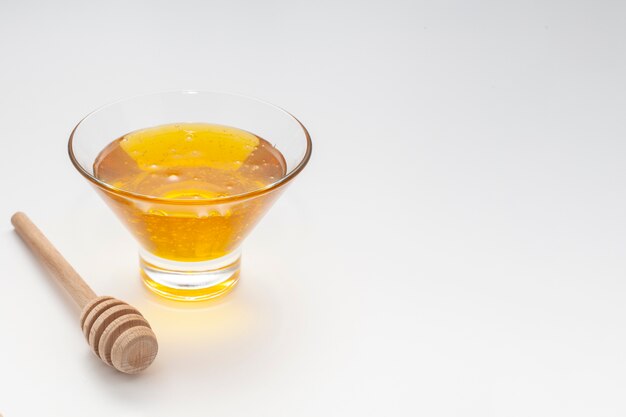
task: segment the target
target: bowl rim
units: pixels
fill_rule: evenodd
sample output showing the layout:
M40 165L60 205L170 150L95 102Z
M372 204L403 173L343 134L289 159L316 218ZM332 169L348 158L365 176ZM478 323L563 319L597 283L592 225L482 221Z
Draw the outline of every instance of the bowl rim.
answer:
M243 200L259 196L275 190L287 184L301 172L310 160L312 149L312 142L309 132L301 122L294 115L282 108L273 104L256 98L241 94L227 92L194 90L170 90L136 95L117 100L104 105L92 111L82 118L72 130L68 143L68 154L73 165L86 179L104 191L130 198L158 203L182 205L196 205L219 204ZM78 129L86 120L105 109L120 103L138 98L176 93L183 94L214 94L231 96L255 101L261 104L270 106L278 110L298 123L306 140L306 150L299 163L282 177L275 181L263 187L236 195L206 199L172 199L148 195L120 189L97 178L83 167L78 160L74 151L74 142Z

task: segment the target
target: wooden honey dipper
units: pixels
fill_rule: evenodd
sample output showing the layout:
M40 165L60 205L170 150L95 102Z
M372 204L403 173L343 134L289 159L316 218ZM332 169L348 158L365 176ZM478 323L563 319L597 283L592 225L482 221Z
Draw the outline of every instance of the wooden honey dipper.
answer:
M24 213L18 212L12 216L11 221L17 232L30 248L48 268L56 279L81 309L80 322L83 332L93 352L107 364L122 372L130 374L138 373L148 367L154 360L158 350L157 340L149 324L138 310L124 302L108 296L97 296L93 291L43 234Z

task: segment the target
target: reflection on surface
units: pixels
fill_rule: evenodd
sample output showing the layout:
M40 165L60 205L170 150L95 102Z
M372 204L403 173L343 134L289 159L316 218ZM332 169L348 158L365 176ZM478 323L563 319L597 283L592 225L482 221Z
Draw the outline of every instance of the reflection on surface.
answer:
M150 320L162 343L175 347L182 347L189 349L199 346L218 343L235 342L248 335L259 325L259 317L254 312L254 306L247 303L235 296L236 290L232 293L216 299L198 302L183 302L166 299L146 290L147 299L142 311Z

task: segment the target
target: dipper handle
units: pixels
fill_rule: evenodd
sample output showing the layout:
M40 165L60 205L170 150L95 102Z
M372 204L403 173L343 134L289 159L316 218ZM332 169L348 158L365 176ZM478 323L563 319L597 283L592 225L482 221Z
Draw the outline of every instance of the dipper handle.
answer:
M21 212L17 212L11 217L11 221L16 231L33 252L46 266L49 269L56 280L69 294L78 306L82 309L88 302L96 297L96 295L69 263L64 258L56 249L52 244L27 216L27 215Z

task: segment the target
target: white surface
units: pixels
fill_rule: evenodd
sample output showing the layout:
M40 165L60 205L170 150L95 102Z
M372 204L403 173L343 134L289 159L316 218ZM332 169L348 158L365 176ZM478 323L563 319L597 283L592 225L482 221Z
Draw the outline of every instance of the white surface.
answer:
M626 412L626 216L625 134L626 66L624 3L615 1L509 2L274 1L266 2L48 2L4 1L0 3L0 138L2 145L0 219L0 412L6 416L99 416L349 416L353 415L494 416L623 416ZM244 275L236 292L214 305L182 305L163 302L143 289L138 279L135 243L71 165L64 150L70 129L86 112L115 99L139 93L184 88L232 91L256 96L289 109L309 127L315 143L312 161L249 239L244 249ZM77 326L76 314L10 229L10 213L25 210L100 294L114 294L142 309L160 338L160 355L151 370L136 378L118 375L92 357Z

